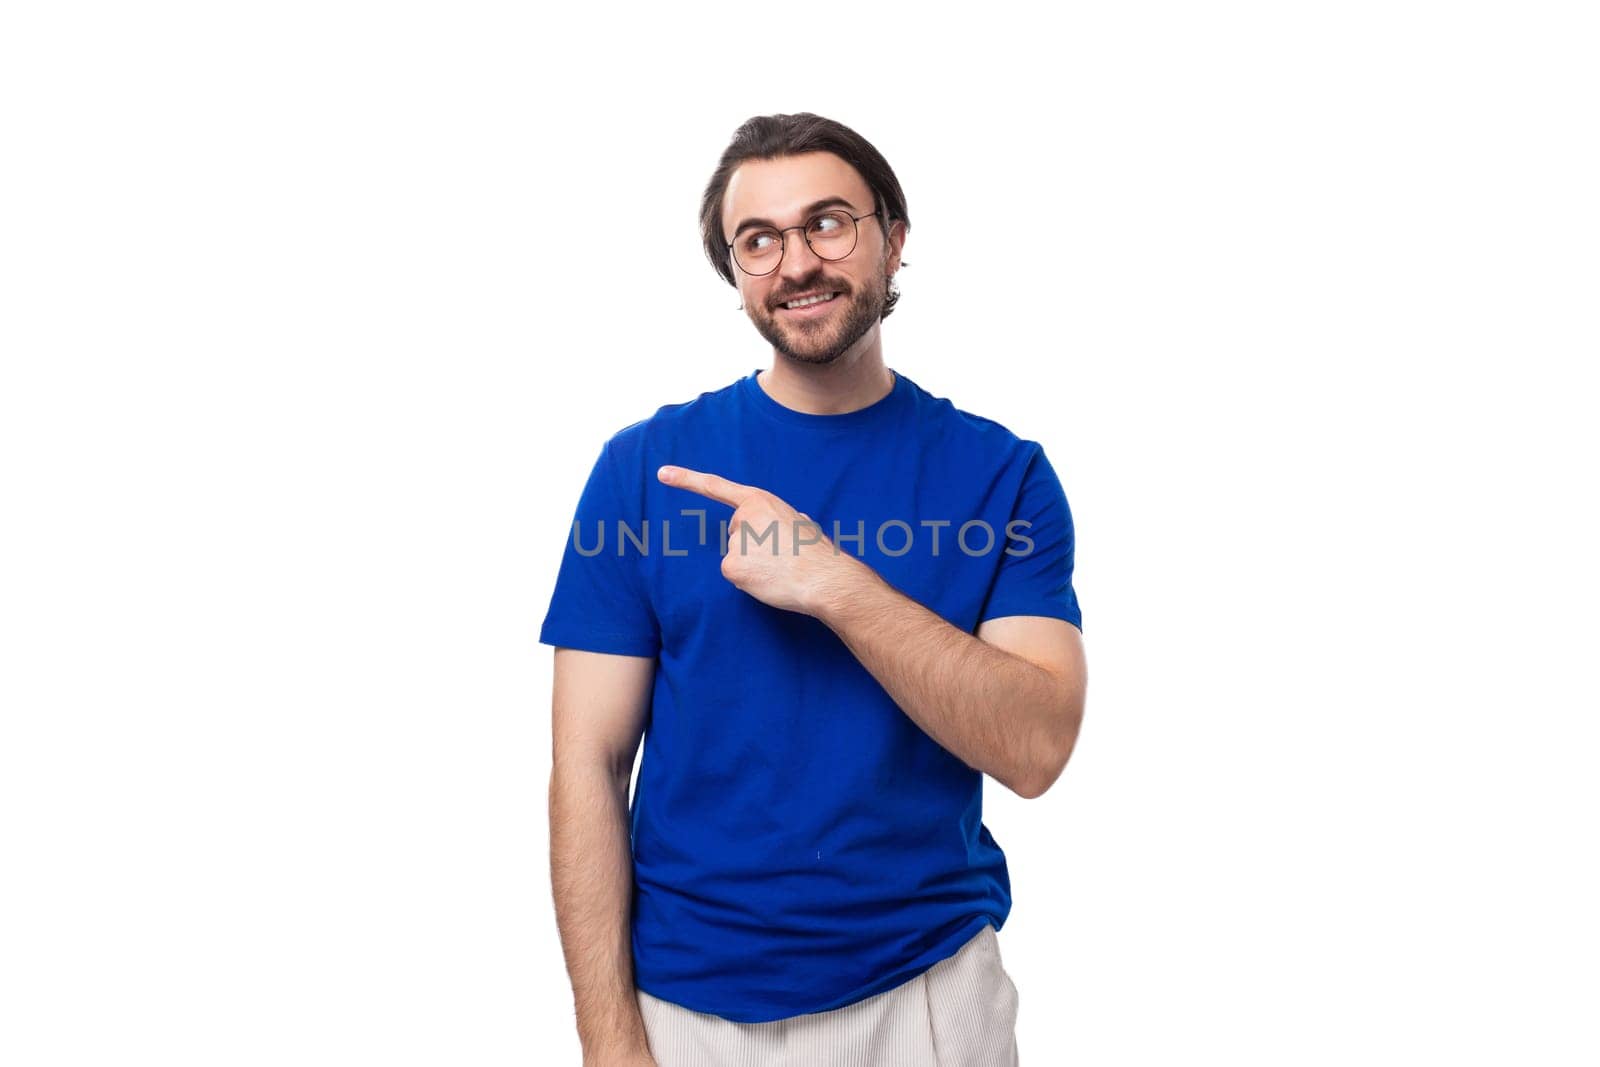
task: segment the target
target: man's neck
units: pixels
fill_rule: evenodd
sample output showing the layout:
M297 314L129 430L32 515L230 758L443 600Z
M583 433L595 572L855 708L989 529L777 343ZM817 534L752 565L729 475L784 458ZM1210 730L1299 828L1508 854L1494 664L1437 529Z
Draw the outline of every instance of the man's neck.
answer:
M880 350L853 361L838 360L832 363L816 365L802 363L780 356L776 358L773 367L757 374L757 383L775 402L797 412L820 415L844 414L870 406L888 395L895 385L895 373L884 366Z

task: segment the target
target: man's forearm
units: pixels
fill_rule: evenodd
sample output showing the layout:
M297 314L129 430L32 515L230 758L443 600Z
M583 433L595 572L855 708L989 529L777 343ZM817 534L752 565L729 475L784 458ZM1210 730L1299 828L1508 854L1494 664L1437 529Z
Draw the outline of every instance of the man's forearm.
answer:
M848 585L837 585L821 593L811 613L830 627L905 713L946 750L1025 797L1043 792L1059 774L1075 742L1077 725L1073 715L1073 682L953 627L941 617L897 591L867 566L856 569Z
M649 1051L634 984L629 917L632 888L632 861L627 819L627 776L619 779L603 767L586 764L568 766L558 760L552 772L549 794L551 875L559 932L574 993L577 1026L585 1057Z

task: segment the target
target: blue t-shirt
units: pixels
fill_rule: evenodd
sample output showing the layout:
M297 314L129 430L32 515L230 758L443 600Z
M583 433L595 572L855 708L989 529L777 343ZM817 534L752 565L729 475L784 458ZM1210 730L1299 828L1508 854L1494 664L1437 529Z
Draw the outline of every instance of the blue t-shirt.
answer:
M731 584L719 571L732 507L657 480L657 467L671 463L769 490L817 522L841 552L854 552L895 588L968 634L989 617L1041 614L1082 624L1072 580L1075 534L1064 490L1040 445L932 395L898 372L891 393L868 407L835 416L796 412L769 397L752 372L727 387L669 406L616 432L603 446L580 499L539 641L556 646L656 658L652 699L630 819L634 872L631 936L637 986L658 998L740 1022L761 1022L837 1008L901 985L954 953L986 923L1000 930L1012 905L1005 856L982 820L982 775L921 731L829 628L813 617L770 607Z

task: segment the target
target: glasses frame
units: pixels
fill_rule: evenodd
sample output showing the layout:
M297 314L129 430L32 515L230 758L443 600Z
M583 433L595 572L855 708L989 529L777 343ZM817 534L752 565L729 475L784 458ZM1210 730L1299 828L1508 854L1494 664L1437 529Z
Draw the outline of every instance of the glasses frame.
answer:
M742 266L733 250L739 238L726 244L730 260L741 272L751 277L766 277L778 270L787 251L787 233L792 230L801 230L803 238L811 252L826 262L837 262L849 257L859 243L859 223L862 219L882 215L880 209L856 217L842 208L830 208L816 213L801 224L777 230L781 246L779 258L771 270L757 274L749 271ZM813 221L825 215L841 213L852 219L854 235L851 249L843 255L836 258L822 257L811 244L805 232ZM762 226L761 230L770 232L771 228Z

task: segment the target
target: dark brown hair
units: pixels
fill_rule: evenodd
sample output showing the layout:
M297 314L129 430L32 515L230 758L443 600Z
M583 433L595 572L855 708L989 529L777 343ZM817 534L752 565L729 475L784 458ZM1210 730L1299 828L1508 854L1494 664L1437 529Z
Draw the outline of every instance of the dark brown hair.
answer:
M901 186L888 162L870 142L843 124L808 112L752 117L742 124L732 137L703 193L700 209L700 220L705 254L719 274L734 288L737 284L728 248L722 234L721 217L727 184L737 167L752 159L766 160L815 151L832 152L857 170L871 189L886 243L891 222L902 221L909 230L909 219ZM901 295L891 279L882 317L886 320Z

